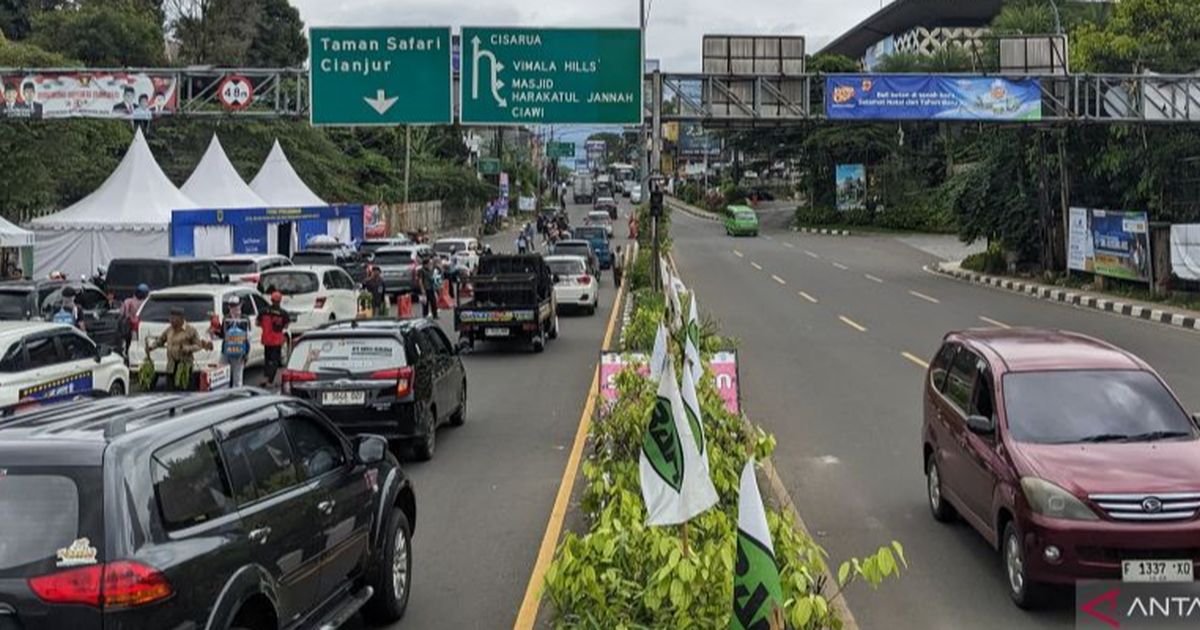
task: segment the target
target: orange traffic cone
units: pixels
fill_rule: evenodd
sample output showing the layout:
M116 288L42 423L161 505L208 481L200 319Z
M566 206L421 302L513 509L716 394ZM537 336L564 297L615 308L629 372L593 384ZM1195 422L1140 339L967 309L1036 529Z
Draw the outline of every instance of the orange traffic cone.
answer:
M450 296L448 283L443 282L438 295L438 309L452 309L454 305Z
M408 293L404 293L397 298L398 318L402 319L411 318L413 315L413 306L412 295Z

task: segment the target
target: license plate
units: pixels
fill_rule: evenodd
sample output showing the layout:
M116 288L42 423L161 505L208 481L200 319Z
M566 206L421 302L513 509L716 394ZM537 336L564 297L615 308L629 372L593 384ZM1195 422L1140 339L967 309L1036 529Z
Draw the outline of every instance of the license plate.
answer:
M1122 581L1140 583L1160 583L1193 582L1193 561L1188 559L1180 560L1122 560Z
M361 405L365 404L366 398L366 393L361 391L336 391L332 392L322 392L322 404L329 406L342 406Z
M506 328L486 328L485 331L485 336L490 337L508 337L510 334L510 330Z

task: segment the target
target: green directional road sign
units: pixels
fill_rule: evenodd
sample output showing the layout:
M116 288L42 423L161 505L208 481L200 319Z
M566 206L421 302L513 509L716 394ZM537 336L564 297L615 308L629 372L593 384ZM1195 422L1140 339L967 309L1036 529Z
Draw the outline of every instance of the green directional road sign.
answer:
M642 121L642 55L639 29L463 28L460 84L461 118L463 124L516 125L541 124L636 124Z
M310 74L311 122L315 125L359 125L448 124L452 121L451 32L449 28L378 28L323 27L310 29Z
M547 145L547 157L552 158L563 158L574 157L576 150L576 144L568 142L549 142Z

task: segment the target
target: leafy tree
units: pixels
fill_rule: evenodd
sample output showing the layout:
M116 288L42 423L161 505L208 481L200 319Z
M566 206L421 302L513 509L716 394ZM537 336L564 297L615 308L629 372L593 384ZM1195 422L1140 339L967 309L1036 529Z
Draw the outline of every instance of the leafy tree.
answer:
M2 32L0 34L0 67L58 67L79 66L79 62L69 59L61 54L49 52L37 46L23 42L8 41Z
M256 32L247 54L247 64L257 67L297 67L302 65L308 57L308 43L304 33L304 24L300 17L299 11L286 0L257 0L260 10Z
M162 65L164 57L164 36L161 23L153 12L129 0L102 2L88 2L77 8L67 8L42 12L34 16L30 43L81 60L89 66L110 67Z
M1114 7L1111 19L1105 24L1085 23L1075 32L1072 44L1072 59L1077 69L1095 72L1124 72L1148 70L1163 73L1188 73L1200 69L1200 13L1194 0L1124 0Z
M71 0L0 0L0 33L13 41L21 41L28 37L32 30L34 17L41 12L70 6L75 3Z
M207 64L225 66L245 65L257 31L260 8L258 0L169 0L170 14L176 16L172 24L174 34L180 45L179 56L184 64Z
M858 62L846 56L835 54L821 53L811 57L807 65L808 71L816 73L852 73L860 71L860 67Z

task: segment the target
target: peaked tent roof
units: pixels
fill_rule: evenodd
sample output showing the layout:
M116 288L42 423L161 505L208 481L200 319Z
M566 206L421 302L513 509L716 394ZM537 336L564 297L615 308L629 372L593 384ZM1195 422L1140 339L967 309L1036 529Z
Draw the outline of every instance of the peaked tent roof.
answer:
M196 204L185 195L169 180L155 160L142 133L139 129L122 161L98 189L72 206L51 215L34 219L31 223L34 228L54 228L65 229L85 227L141 227L164 228L171 223L171 210L196 208Z
M19 227L13 224L0 216L0 247L28 247L34 245L34 233Z
M266 206L265 201L248 186L237 172L226 155L215 132L209 146L193 173L180 190L202 208L260 208Z
M290 163L277 139L272 149L250 186L270 207L306 207L323 206L328 205L312 191L297 174Z

